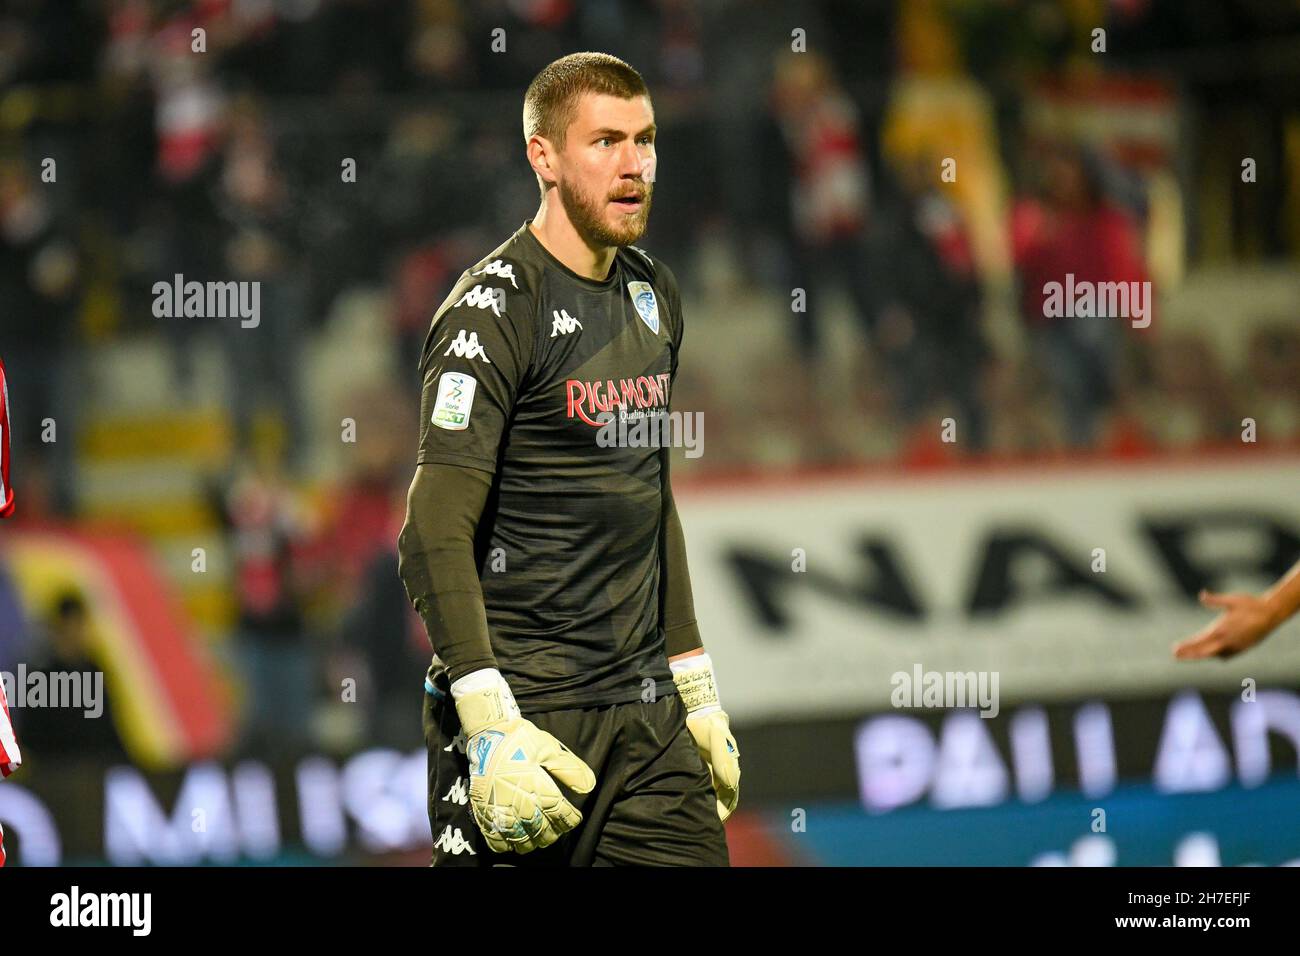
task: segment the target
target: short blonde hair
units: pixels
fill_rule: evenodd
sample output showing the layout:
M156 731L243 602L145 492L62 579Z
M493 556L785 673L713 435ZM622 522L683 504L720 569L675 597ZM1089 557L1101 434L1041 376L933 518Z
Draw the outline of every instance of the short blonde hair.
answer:
M608 54L596 52L582 52L568 55L549 64L532 80L525 94L523 110L523 127L525 143L537 134L563 149L568 127L576 117L580 96L585 93L605 94L625 99L649 95L645 82L639 73L623 60Z

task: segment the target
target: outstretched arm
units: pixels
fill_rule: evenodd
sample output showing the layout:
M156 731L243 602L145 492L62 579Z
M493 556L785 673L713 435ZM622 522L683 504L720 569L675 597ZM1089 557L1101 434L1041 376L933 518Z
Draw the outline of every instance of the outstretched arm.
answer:
M1225 594L1202 591L1199 598L1204 606L1221 610L1219 617L1196 634L1174 646L1174 654L1178 659L1189 660L1214 656L1228 658L1259 643L1300 609L1300 561L1262 596L1241 593Z

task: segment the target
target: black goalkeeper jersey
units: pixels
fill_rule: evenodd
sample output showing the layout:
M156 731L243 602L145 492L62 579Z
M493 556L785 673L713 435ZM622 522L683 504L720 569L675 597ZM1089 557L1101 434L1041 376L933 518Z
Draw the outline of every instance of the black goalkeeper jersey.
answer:
M492 487L476 534L475 549L492 647L500 669L524 711L587 707L638 700L655 681L655 695L675 693L659 620L659 548L662 513L660 448L602 445L597 436L667 411L683 328L678 285L668 267L636 247L620 248L604 282L578 276L545 249L528 228L531 218L503 244L463 274L433 319L420 362L423 384L418 462L470 466L493 474Z

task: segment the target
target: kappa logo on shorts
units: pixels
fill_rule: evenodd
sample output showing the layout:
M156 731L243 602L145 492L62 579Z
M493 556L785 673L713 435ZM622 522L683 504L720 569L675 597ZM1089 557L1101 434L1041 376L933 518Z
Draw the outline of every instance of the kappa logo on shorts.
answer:
M457 779L451 786L448 791L442 798L442 802L450 802L465 806L469 799L468 791L463 777L458 775Z
M452 855L459 855L467 851L470 855L477 855L471 844L465 839L459 827L454 828L448 824L434 843L434 850L440 849Z
M443 752L452 752L453 749L462 754L467 753L467 739L463 730L460 730L448 745L443 748Z

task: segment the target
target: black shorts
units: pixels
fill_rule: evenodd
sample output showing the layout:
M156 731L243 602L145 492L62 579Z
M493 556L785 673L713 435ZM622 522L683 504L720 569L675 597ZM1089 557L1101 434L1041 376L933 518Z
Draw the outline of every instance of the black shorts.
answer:
M526 853L496 853L488 847L472 817L469 801L469 766L459 720L449 695L424 694L423 725L428 753L428 812L434 840L432 866L532 866L653 865L729 866L729 854L710 775L685 724L685 708L678 694L664 695L653 703L639 702L525 714L536 726L558 738L594 770L596 789L584 795L560 788L584 816L579 826L549 846ZM443 677L437 688L445 694L447 688Z

